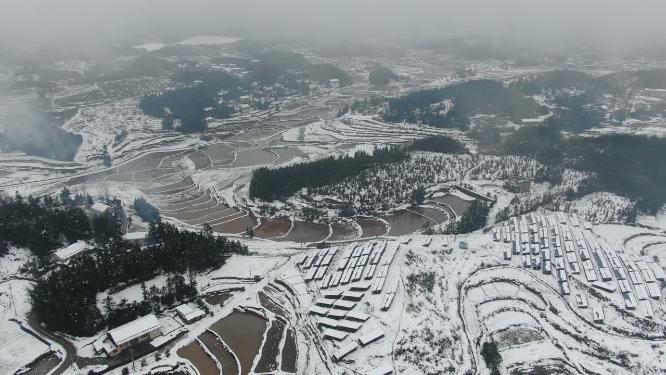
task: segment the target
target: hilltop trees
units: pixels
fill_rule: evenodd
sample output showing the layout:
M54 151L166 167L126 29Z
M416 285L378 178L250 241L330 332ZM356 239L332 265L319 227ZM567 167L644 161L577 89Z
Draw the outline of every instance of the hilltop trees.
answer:
M521 128L505 139L503 146L504 153L532 157L547 165L563 166L597 174L596 183L593 190L612 192L636 200L640 209L654 213L666 203L666 196L662 188L666 183L666 164L656 161L666 159L666 140L661 138L626 134L603 135L595 137L575 136L563 138L556 124L550 123L543 126L533 126Z
M187 284L180 274L220 267L230 253L247 253L247 248L238 242L214 236L209 227L199 232L180 231L175 226L165 223L151 223L149 233L153 244L143 249L132 247L124 242L111 242L108 246L95 249L92 255L81 255L49 273L45 278L38 280L30 294L35 312L52 329L75 335L91 335L106 324L119 325L147 311L157 312L164 306L171 306L196 294L195 284L191 281ZM147 290L144 302L118 304L108 303L105 317L96 306L96 294L116 286L148 281L160 273L171 274L164 288Z
M318 187L328 185L356 175L362 171L381 164L398 162L407 159L410 155L400 147L388 147L386 148L376 148L372 155L362 151L358 151L352 156L329 157L312 162L302 163L275 169L269 169L265 167L257 169L253 172L249 189L250 197L270 201L285 198L295 193L302 188Z
M459 141L451 137L442 135L433 135L425 138L414 140L411 146L411 150L418 151L424 151L454 154L464 154L468 152L467 147Z
M68 200L64 203L50 196L38 197L30 196L26 198L18 194L14 197L6 197L0 196L0 239L16 246L28 248L37 255L42 256L49 255L51 251L60 247L64 244L70 243L80 240L86 240L92 238L92 227L85 213L81 208L71 206Z
M403 122L420 123L437 127L466 129L468 125L470 116L476 114L508 114L510 118L516 122L523 118L533 116L539 109L536 103L531 99L524 96L516 89L504 86L502 83L490 80L473 80L442 88L416 91L400 97L388 100L388 109L383 116L385 121L392 122Z
M219 92L223 90L237 98L240 94L239 87L243 85L238 79L223 72L211 71L200 71L179 71L174 77L174 81L188 85L174 90L145 96L141 98L140 107L145 114L163 119L163 130L173 130L173 119L179 119L181 125L178 130L185 133L203 131L207 127L205 117L226 118L232 114L233 110L223 103L218 103L216 99Z

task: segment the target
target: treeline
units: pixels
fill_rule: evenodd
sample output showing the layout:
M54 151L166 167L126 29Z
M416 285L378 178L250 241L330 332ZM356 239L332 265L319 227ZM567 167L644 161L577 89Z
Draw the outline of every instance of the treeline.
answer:
M0 241L20 247L29 248L36 256L48 256L56 249L79 240L94 240L103 243L109 238L109 234L120 232L120 215L122 215L122 208L119 201L115 200L108 201L114 208L112 212L89 219L82 207L89 207L92 203L92 197L79 195L72 199L66 189L57 197L48 196L40 197L29 196L25 197L17 194L13 197L0 196Z
M270 201L286 198L303 188L319 187L342 181L346 178L358 175L361 171L371 168L376 165L403 161L409 158L409 154L405 149L395 146L390 146L385 148L375 148L372 155L362 151L358 151L352 156L330 157L311 162L297 164L275 169L269 169L265 167L257 169L253 172L249 189L250 197Z
M453 154L464 154L469 152L463 143L449 136L441 135L433 135L425 138L414 140L409 148L414 151L424 151Z
M207 126L205 119L209 117L216 118L229 118L234 111L225 104L217 101L218 93L222 90L229 90L233 95L237 95L236 91L240 85L239 80L223 72L196 72L179 72L173 79L179 82L189 83L189 86L142 97L139 106L145 114L160 118L171 118L180 120L180 132L196 132L205 130Z
M250 53L258 60L246 66L251 72L250 79L267 86L276 83L280 83L289 88L295 89L302 88L298 83L305 79L327 85L330 79L338 79L341 86L351 85L352 81L351 77L344 71L334 65L326 63L316 64L309 61L302 55L294 52L278 50L260 50L251 48Z
M615 109L611 113L606 107L609 96L621 101L625 100L627 91L633 89L661 89L666 88L666 70L662 69L618 72L599 77L594 77L586 73L570 70L559 70L521 78L510 85L526 95L539 95L545 98L552 108L555 115L551 120L559 129L575 132L579 132L606 124L622 124L627 118L644 119L663 116L666 112L666 105L658 102L652 102L639 106Z
M594 172L597 176L596 190L611 192L628 197L636 201L639 209L652 213L660 209L666 202L666 193L663 189L666 183L666 163L661 162L666 159L666 139L655 137L623 134L605 135L593 137L577 136L563 137L555 123L550 123L543 126L521 128L505 139L502 150L507 154L522 155L534 158L545 164L552 165L561 165L584 171Z
M110 289L147 281L161 273L174 274L182 274L188 271L196 272L218 267L224 264L226 257L232 253L247 253L247 248L238 242L228 240L224 237L216 237L208 226L200 232L179 231L175 226L165 223L152 223L149 230L149 237L153 244L143 249L130 246L120 239L113 241L106 247L101 247L94 250L94 255L84 255L76 257L39 280L30 293L34 310L50 329L61 331L73 335L91 335L109 323L116 325L126 322L145 312L148 304L152 312L158 312L162 306L171 305L184 298L192 298L194 284L185 284L183 279L171 277L166 289L152 293L147 305L141 303L125 305L121 307L113 306L107 310L107 316L102 315L96 304L97 293Z
M383 115L384 120L390 122L403 122L420 123L437 127L466 129L469 124L469 116L476 114L488 114L507 115L516 122L523 118L532 117L541 111L537 104L530 98L525 97L517 90L492 80L473 80L441 88L416 91L400 97L388 100L389 109ZM446 100L452 104L451 108L446 107Z
M574 90L595 96L620 92L620 86L611 81L602 77L596 78L586 73L573 70L556 70L532 76L522 77L511 85L527 95L544 95L558 94L563 90Z
M374 64L370 70L368 78L369 84L379 86L389 84L393 80L397 78L395 74L391 69L387 68L380 64Z

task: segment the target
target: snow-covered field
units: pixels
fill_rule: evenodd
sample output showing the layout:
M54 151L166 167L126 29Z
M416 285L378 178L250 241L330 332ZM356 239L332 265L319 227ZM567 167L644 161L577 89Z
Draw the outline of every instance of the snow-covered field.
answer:
M666 310L663 299L666 240L664 214L637 219L648 228L621 224L632 221L635 203L606 191L566 200L590 175L565 169L560 183L542 182L549 168L529 158L479 155L476 144L460 131L403 124L387 124L371 116L351 114L336 118L337 108L318 101L277 114L268 112L216 122L210 135L185 135L162 132L160 121L142 114L135 98L96 100L100 86L71 87L54 97L54 103L81 103L78 112L63 127L84 137L73 163L56 162L15 154L0 156L0 187L9 192L53 193L65 186L76 192L119 197L127 207L140 196L156 206L164 219L194 231L208 222L216 233L240 239L250 247L251 255L231 257L223 267L193 277L209 311L201 320L186 325L173 310L159 314L164 342L182 333L161 356L147 355L137 373L175 366L191 373L208 373L201 369L231 366L243 373L372 374L372 370L389 369L398 374L488 374L481 352L483 343L497 343L503 373L616 374L662 374L666 366ZM471 155L442 155L418 151L409 162L375 169L356 179L310 191L309 201L295 197L272 205L276 212L261 218L265 203L249 199L249 179L255 167L274 167L401 143L436 134L449 135L467 144ZM31 281L16 278L20 266L30 258L26 252L14 249L0 260L0 373L11 373L49 350L49 346L22 331L11 318L26 322ZM420 234L421 225L440 226L461 215L473 199L465 188L494 200L487 230L460 236ZM313 222L300 216L303 208L325 200L352 202L358 208L367 200L364 215L338 221ZM453 66L434 66L412 54L393 68L402 75L413 76L432 87L451 84L456 78L439 73ZM469 65L470 77L508 79L539 71L484 64ZM98 307L103 310L105 299L136 301L143 299L141 285L129 285L97 294ZM529 193L510 194L503 186L505 178L513 175L538 180ZM90 345L105 333L100 331L95 337L69 337L81 356L105 363ZM199 36L176 43L182 45L223 45L237 42L235 38ZM429 199L419 208L409 205L414 186L426 185ZM628 124L638 132L661 126L656 119L648 124ZM148 288L165 286L166 274L144 283ZM68 373L81 373L105 367L96 363L84 368L69 368ZM134 47L151 52L163 48L164 44L150 43ZM103 149L112 157L112 168L101 167ZM163 81L135 85L137 91L162 85ZM538 214L503 220L535 209ZM0 108L23 99L0 100ZM333 246L321 249L310 246L324 241ZM324 207L333 220L337 214L334 208ZM128 365L109 371L119 375ZM401 82L390 90L407 89ZM253 228L253 240L243 235ZM243 328L240 340L235 327Z

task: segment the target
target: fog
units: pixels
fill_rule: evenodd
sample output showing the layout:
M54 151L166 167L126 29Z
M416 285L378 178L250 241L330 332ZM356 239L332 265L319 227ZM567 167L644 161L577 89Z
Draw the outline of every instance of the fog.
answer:
M613 48L660 40L666 31L666 24L662 19L666 11L666 2L657 0L632 1L610 0L506 0L401 0L193 0L185 1L163 0L0 0L0 45L21 48L51 46L94 46L155 41L170 41L195 34L212 33L258 38L302 38L325 41L363 40L376 38L408 40L425 36L470 33L484 36L516 38L527 41L557 42L580 38Z

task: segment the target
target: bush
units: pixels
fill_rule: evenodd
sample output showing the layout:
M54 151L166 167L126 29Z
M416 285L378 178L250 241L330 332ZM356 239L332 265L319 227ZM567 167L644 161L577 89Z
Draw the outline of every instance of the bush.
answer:
M158 209L149 203L143 198L136 198L133 203L134 209L137 214L143 221L152 222L157 222L161 220L160 214Z
M490 371L491 375L500 375L499 366L502 360L501 356L497 348L497 344L493 341L483 343L481 353L487 366Z

